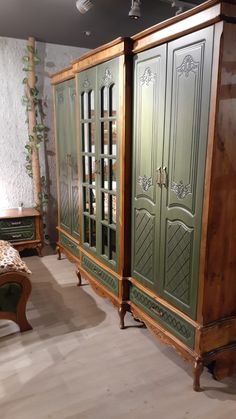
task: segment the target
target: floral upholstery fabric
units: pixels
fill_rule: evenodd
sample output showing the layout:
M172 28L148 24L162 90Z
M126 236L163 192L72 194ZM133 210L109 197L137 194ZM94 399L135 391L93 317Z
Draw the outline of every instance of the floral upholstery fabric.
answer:
M0 274L12 271L22 272L30 274L32 273L28 268L26 264L21 259L18 251L12 247L10 243L6 241L0 240Z

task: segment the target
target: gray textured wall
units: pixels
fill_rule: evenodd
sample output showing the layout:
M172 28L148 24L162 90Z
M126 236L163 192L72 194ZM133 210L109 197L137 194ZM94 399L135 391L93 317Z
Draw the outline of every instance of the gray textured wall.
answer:
M32 183L25 171L25 156L24 147L27 140L27 127L25 123L25 109L22 105L21 100L23 93L23 86L22 81L24 77L22 57L25 55L25 50L27 41L9 38L0 37L0 208L16 208L22 201L25 207L29 207L33 205ZM37 43L37 48L42 62L37 66L38 84L40 95L43 100L45 114L46 112L45 124L49 129L49 141L41 147L40 154L42 174L46 174L48 183L49 201L46 217L46 221L48 233L51 240L55 241L55 230L57 209L56 194L55 149L54 138L53 115L52 90L50 83L49 75L67 66L74 59L78 57L88 50L87 49L51 44Z

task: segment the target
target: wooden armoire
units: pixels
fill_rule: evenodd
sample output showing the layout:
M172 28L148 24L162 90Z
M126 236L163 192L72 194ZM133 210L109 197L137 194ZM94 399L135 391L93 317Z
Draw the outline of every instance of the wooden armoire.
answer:
M125 313L129 311L163 341L172 346L186 359L193 363L195 391L200 389L200 376L204 366L208 366L216 378L221 378L234 372L236 368L236 136L236 5L234 1L212 0L133 36L130 40L119 40L93 51L72 64L72 72L76 80L77 120L77 134L80 204L78 208L81 228L79 250L81 254L80 271L100 294L110 298L115 305L119 307L120 325L123 329ZM134 66L131 73L131 57Z

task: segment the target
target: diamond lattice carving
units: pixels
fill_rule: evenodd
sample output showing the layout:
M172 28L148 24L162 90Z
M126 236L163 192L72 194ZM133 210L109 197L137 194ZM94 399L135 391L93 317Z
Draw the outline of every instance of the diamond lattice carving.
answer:
M69 226L69 198L68 183L62 181L60 184L60 205L61 221L65 226Z
M169 220L167 228L166 254L165 267L165 283L164 288L170 294L182 302L189 305L190 303L191 274L191 261L192 239L193 230L189 229L179 222L170 222Z
M73 222L74 228L76 232L79 232L79 193L78 186L73 186L72 189L72 197L73 215Z
M135 224L136 228L134 238L134 270L141 275L149 280L153 280L153 263L154 265L153 256L154 234L154 217L142 209L141 211L137 210Z

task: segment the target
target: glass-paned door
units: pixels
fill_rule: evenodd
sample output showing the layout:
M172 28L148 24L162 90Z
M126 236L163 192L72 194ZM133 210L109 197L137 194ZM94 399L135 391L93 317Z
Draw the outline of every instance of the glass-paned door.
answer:
M100 166L99 194L100 208L99 226L100 248L101 257L114 265L117 260L117 200L118 180L117 176L118 170L118 144L117 140L118 136L118 75L119 61L116 59L98 66L97 82L98 86L98 159Z
M91 249L95 252L97 247L96 219L98 206L97 201L96 181L99 170L99 163L96 156L96 126L95 97L96 75L96 68L91 69L79 74L78 78L79 90L79 105L80 115L79 119L80 125L80 136L81 158L82 158L81 165L82 195L82 213L83 219L82 223L83 227L82 232L82 240L83 244Z

